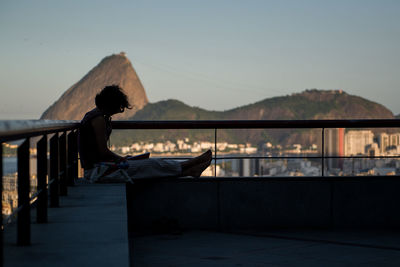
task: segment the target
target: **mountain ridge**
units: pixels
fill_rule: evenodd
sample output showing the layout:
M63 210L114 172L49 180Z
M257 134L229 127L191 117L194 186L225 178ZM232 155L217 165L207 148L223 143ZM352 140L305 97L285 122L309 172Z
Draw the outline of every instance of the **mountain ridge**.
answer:
M224 111L211 111L197 107L193 107L175 99L164 100L149 104L130 118L130 120L150 120L154 119L169 120L177 120L188 119L192 120L201 119L223 119L227 120L234 119L251 119L258 120L263 119L267 120L288 119L292 120L323 119L384 119L395 118L392 112L381 104L365 99L361 97L348 94L341 90L322 90L313 89L289 95L263 99L263 100ZM175 112L170 111L175 108Z
M192 107L178 100L171 99L149 104L132 116L129 120L303 120L326 119L395 119L393 113L382 105L358 96L353 96L341 90L319 90L313 89L289 95L270 98L225 111L210 111L196 107ZM319 142L320 134L312 134L308 131L299 129L293 130L284 130L280 129L268 130L259 129L249 130L220 130L218 132L218 140L221 141L259 144L267 140L275 144L298 143L310 145ZM137 130L133 136L131 132L118 132L114 141L119 145L140 141L174 140L188 136L194 140L212 140L212 134L201 131L197 133L183 129L178 131L165 131L161 134Z

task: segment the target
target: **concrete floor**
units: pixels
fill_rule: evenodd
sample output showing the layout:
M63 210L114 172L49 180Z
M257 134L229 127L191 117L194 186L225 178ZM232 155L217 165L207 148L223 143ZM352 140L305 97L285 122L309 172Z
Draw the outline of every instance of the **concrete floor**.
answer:
M60 208L48 208L48 224L36 224L33 211L31 233L31 245L26 247L17 247L16 242L16 224L11 225L5 228L4 235L4 266L124 266L129 266L129 255L126 210L125 184L94 184L92 185L79 185L69 188L68 196L60 198Z
M179 235L157 235L137 237L133 242L134 251L133 258L135 266L400 266L400 234L360 232L356 233L347 231L340 232L312 231L287 231L268 233L260 233L256 235L244 234L233 234L196 231L192 232L185 232Z

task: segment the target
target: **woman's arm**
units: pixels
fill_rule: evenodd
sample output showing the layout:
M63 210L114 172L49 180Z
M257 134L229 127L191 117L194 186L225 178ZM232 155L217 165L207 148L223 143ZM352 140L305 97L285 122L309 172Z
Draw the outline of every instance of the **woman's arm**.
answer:
M142 154L136 155L134 156L130 155L123 157L127 160L135 160L148 159L150 156L150 152L147 152Z
M105 161L116 160L123 160L124 158L114 153L108 149L107 145L107 141L106 126L104 118L102 116L98 116L91 121L91 123L95 133L96 142L98 146L97 151L98 149L99 157L100 159Z

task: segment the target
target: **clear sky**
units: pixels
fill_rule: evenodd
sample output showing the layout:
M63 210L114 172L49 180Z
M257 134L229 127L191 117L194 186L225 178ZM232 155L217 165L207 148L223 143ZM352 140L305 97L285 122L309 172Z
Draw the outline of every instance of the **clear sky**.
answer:
M125 51L144 85L150 102L174 98L191 105L213 110L224 110L272 97L285 95L313 88L324 89L342 89L348 93L361 96L384 105L398 115L400 110L400 0L337 0L333 1L313 0L282 0L278 1L258 0L146 0L108 1L70 0L66 1L48 0L0 0L0 119L38 119L45 109L60 97L62 93L79 80L106 56Z

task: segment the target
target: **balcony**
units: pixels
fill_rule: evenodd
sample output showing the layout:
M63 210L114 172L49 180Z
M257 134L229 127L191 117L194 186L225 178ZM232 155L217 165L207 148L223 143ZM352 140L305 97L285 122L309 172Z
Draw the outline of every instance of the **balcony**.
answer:
M87 265L110 266L279 266L317 265L340 266L346 265L397 266L400 262L400 239L399 230L400 216L397 212L397 204L400 200L397 191L399 185L398 176L328 176L324 167L317 177L212 177L167 179L136 180L134 184L86 184L77 177L77 155L73 140L77 124L72 122L66 124L38 126L0 132L1 141L47 136L50 141L50 148L40 152L50 156L48 177L49 184L43 184L43 176L38 165L38 193L31 200L25 182L30 177L26 173L26 145L21 144L19 150L19 181L22 185L19 199L23 199L16 214L17 222L5 225L3 243L4 266L55 266ZM399 126L397 120L365 120L359 121L338 121L188 122L114 122L114 129L214 129L237 128L321 128L321 137L324 144L324 129L341 127L362 128L390 128ZM322 150L320 166L326 166L329 159L338 157L326 155ZM219 158L224 157L214 153L216 163Z

